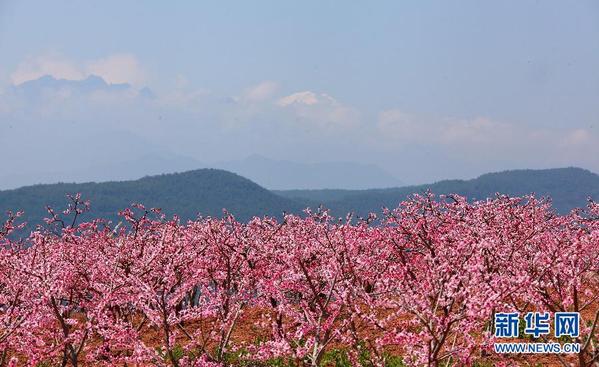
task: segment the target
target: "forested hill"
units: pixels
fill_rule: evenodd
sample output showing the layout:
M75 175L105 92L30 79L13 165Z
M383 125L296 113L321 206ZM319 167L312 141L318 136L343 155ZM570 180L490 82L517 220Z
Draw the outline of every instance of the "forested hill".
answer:
M297 202L277 195L265 189L245 178L230 172L214 169L202 169L187 172L145 177L141 179L130 181L79 184L65 183L29 186L13 190L0 191L0 209L3 213L8 210L25 210L26 219L36 223L47 214L45 204L57 209L65 208L67 201L66 194L82 193L82 198L91 200L91 210L87 217L100 217L114 219L118 211L128 207L133 203L143 203L147 208L154 207L161 208L167 214L177 214L184 220L194 218L200 213L205 216L221 216L224 208L241 220L246 220L255 215L259 216L268 215L279 216L285 211L301 212L302 208Z
M456 193L467 197L472 200L491 197L498 193L514 196L519 196L533 193L538 197L550 197L557 211L564 213L576 207L585 206L589 197L599 201L599 175L584 169L571 167L567 168L536 170L514 170L485 174L475 179L467 180L445 180L431 184L385 189L357 190L298 190L274 191L279 195L298 200L308 200L313 205L322 204L329 208L336 214L352 211L362 215L372 211L378 212L383 207L394 207L412 193L421 193L430 190L437 194L443 194Z
M577 168L542 170L520 170L486 174L471 180L445 180L433 184L387 189L355 190L307 190L269 191L243 177L226 171L214 169L202 169L181 173L152 176L132 181L75 184L69 183L30 186L12 190L0 191L0 208L1 212L23 210L26 214L25 219L31 223L39 223L46 215L45 205L58 209L64 209L67 203L66 194L81 193L84 199L90 200L92 209L86 218L97 217L116 219L116 213L134 203L141 203L149 207L160 207L169 215L177 213L184 220L194 218L199 214L206 216L221 216L224 207L239 219L244 221L254 216L270 215L280 217L283 212L301 213L304 208L322 205L331 209L334 215L342 216L349 212L364 215L370 211L379 212L382 207L394 207L411 194L424 192L429 189L437 194L456 193L472 199L482 199L493 196L498 192L514 196L534 193L538 196L550 196L557 210L563 213L575 207L585 206L588 197L599 200L599 176L589 171Z

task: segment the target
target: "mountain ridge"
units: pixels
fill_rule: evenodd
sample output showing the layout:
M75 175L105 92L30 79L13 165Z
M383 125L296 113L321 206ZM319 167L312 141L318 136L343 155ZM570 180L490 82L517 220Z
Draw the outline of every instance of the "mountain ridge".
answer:
M599 175L585 169L576 167L546 169L519 169L496 172L486 173L472 179L464 180L459 179L443 180L428 184L406 186L402 187L365 190L278 190L274 192L284 197L307 200L324 204L335 212L342 212L350 208L363 214L372 211L379 211L383 206L392 207L413 193L421 193L429 190L438 194L446 194L453 193L465 196L470 200L484 199L493 196L498 193L514 196L521 196L531 194L541 197L550 197L556 210L563 213L577 207L584 206L589 197L599 200ZM572 188L573 183L579 185L578 190ZM371 204L375 202L381 205L376 207Z
M138 202L148 207L159 207L168 215L177 214L183 220L193 219L198 215L220 217L225 209L244 222L255 216L268 216L281 217L285 212L299 214L307 207L315 208L321 205L331 210L333 215L343 216L352 211L361 217L371 212L379 212L384 207L394 207L414 193L421 193L429 190L437 194L455 193L465 196L470 200L483 199L499 193L515 196L520 196L535 193L539 197L547 196L551 198L556 211L564 213L574 208L584 206L589 198L599 200L599 175L581 168L570 167L542 170L516 170L488 173L471 180L445 180L430 184L381 189L357 190L293 190L271 191L242 176L225 170L208 168L176 173L147 176L134 180L104 182L41 184L0 191L0 208L1 212L24 210L26 214L24 219L38 225L47 214L45 208L47 204L57 210L64 208L67 203L66 194L81 193L83 198L91 201L91 211L81 219L88 219L100 217L116 221L118 211Z
M66 206L66 194L81 193L83 198L91 201L91 211L87 214L87 218L101 217L115 220L117 212L135 203L140 203L150 207L162 208L166 215L178 214L183 220L195 218L199 214L206 216L220 216L224 208L242 220L247 220L254 216L272 215L277 216L286 211L300 212L302 208L293 200L276 195L247 179L234 173L216 169L198 169L198 170L149 176L134 180L103 182L40 184L13 189L0 191L0 210L7 211L25 210L27 217L37 222L45 216L45 205L58 209Z
M304 163L295 161L271 159L255 154L238 161L230 161L214 163L210 167L224 169L241 175L271 190L304 189L342 188L349 189L366 189L378 187L393 187L402 186L403 182L382 168L374 164L368 164L344 161L329 161L317 163Z

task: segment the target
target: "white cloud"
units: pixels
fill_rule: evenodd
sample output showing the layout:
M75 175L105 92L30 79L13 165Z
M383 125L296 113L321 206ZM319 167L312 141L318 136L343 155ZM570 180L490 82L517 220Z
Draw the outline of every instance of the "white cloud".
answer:
M479 143L489 143L503 139L509 139L515 132L512 126L482 117L478 117L470 119L440 118L427 118L407 113L398 109L392 109L380 112L377 127L382 137L396 141L422 143L446 144Z
M73 62L59 55L54 54L50 55L40 56L33 58L29 58L18 65L16 70L9 76L14 86L24 82L37 79L45 75L50 75L57 79L81 80L87 75Z
M472 119L451 119L444 121L441 126L440 140L446 143L458 143L462 142L481 143L488 143L497 138L509 136L511 133L510 126L482 117L477 117Z
M139 85L145 81L145 74L136 57L130 54L116 54L98 60L92 61L87 64L86 70L88 75L96 75L102 77L106 82L114 84L121 83L129 83L135 85Z
M57 79L77 80L81 80L91 75L95 75L101 77L108 83L129 83L135 85L140 85L145 79L145 73L139 62L135 56L130 54L118 54L112 55L96 60L92 60L85 62L77 62L68 59L58 54L53 53L26 59L18 65L16 69L10 76L11 81L14 85L18 85L27 81L34 80L46 75L49 75Z
M319 101L318 97L314 92L308 91L302 91L304 92L299 92L280 98L277 102L278 106L284 107L289 106L294 104L309 105L314 105L320 102Z
M566 134L563 139L563 143L564 145L573 147L585 145L591 142L593 137L591 133L584 129L575 129Z
M274 94L278 88L278 83L271 81L265 81L258 84L247 89L244 94L243 97L244 100L250 102L258 102L267 100L271 98Z
M358 114L356 110L341 103L331 96L325 93L317 93L310 91L301 91L281 98L276 101L276 105L284 109L289 109L295 117L294 120L298 120L314 124L324 128L344 127L345 128L358 126Z
M575 165L597 169L596 159L592 159L599 154L599 137L590 130L577 127L563 128L544 126L543 127L497 121L485 117L463 118L437 118L407 113L399 109L390 109L380 113L377 121L378 137L377 143L388 151L394 151L403 146L407 152L436 150L443 157L449 160L450 157L465 164L479 164L486 169L493 164L500 164L502 168L567 166Z
M398 109L392 109L381 112L379 115L377 127L384 137L392 137L395 139L407 140L415 138L420 134L424 133L424 128L420 127L412 116Z
M412 168L410 182L428 181L430 177L439 178L509 168L577 165L598 170L599 138L592 128L582 125L563 128L498 121L485 116L463 117L436 117L395 108L371 115L364 114L330 95L319 91L305 90L286 95L278 94L276 82L267 81L223 95L197 86L180 74L167 88L158 91L156 98L143 98L135 88L104 87L91 91L87 88L78 88L78 83L52 83L66 86L57 88L43 88L42 93L13 93L20 88L7 88L0 97L0 122L23 121L20 131L23 140L34 132L41 141L44 137L43 128L59 131L80 129L90 135L108 128L132 130L177 149L188 149L207 156L219 150L231 156L259 151L265 154L301 154L285 152L307 152L317 159L317 154L340 155L363 151L364 159L383 160L391 166L408 166L413 159L421 168ZM108 57L94 62L76 64L63 59L29 59L13 75L13 82L38 77L47 72L55 77L82 79L93 70L112 82L133 81L141 68L133 57ZM28 91L37 84L29 84Z
M301 92L297 92L287 96L281 98L277 101L277 105L284 107L295 105L306 105L308 106L320 104L335 105L341 105L335 98L325 93L318 94L314 92L310 91L303 91Z

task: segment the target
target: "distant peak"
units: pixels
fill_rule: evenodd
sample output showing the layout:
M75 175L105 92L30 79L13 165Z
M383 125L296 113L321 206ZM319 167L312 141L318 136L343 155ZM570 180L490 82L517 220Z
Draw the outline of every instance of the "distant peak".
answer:
M24 81L15 85L15 87L24 87L32 85L53 85L60 81L60 80L55 78L54 76L46 74L35 79L32 79Z
M94 74L90 74L83 79L58 79L51 75L44 75L38 78L24 82L14 86L18 89L27 89L33 91L42 88L70 88L85 92L89 92L97 90L129 90L132 86L128 83L109 83L102 77ZM147 86L139 91L140 95L146 97L153 98L153 93Z
M84 81L87 82L91 82L104 84L108 84L102 77L94 74L90 74Z
M479 176L478 178L483 178L491 176L495 176L509 174L520 174L524 175L529 174L541 174L564 173L575 174L592 175L596 175L595 173L587 169L582 168L578 167L570 166L568 167L555 168L537 169L513 169L486 173Z
M44 75L40 77L39 78L26 81L20 84L29 83L27 82L39 81L43 82L56 81L60 79L56 79L54 76L50 75Z

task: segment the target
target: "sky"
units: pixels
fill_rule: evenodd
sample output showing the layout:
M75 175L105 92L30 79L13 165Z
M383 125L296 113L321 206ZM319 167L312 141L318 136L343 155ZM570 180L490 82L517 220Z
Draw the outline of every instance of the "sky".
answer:
M301 163L344 162L375 164L406 183L423 183L448 178L471 178L487 172L510 169L579 166L599 173L599 3L595 1L384 1L370 2L324 1L239 1L233 2L177 1L0 1L0 139L5 163L0 178L17 185L64 179L79 171L96 171L99 180L116 165L133 167L146 158L214 164L255 155Z

